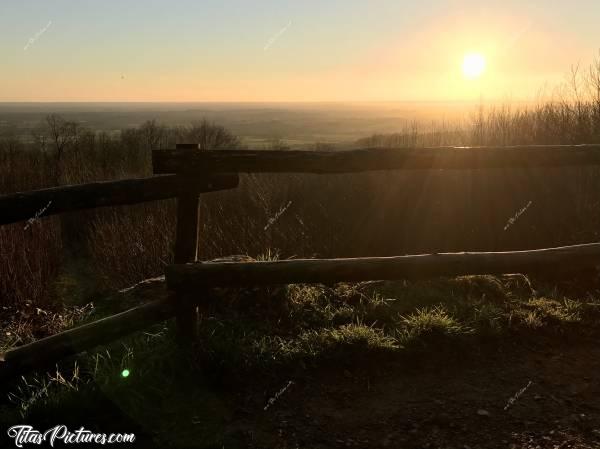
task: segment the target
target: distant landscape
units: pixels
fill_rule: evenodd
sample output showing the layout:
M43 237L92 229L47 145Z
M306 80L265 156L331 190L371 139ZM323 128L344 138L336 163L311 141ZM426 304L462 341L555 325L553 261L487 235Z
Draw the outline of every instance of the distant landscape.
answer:
M351 143L362 137L373 134L399 132L417 123L428 128L432 123L453 122L467 118L476 111L478 105L467 102L446 103L426 102L416 103L404 102L383 103L134 103L0 103L0 130L13 130L21 140L31 140L31 133L48 114L56 113L68 120L73 120L93 130L105 132L112 136L118 136L122 129L139 126L149 119L168 126L183 125L203 119L223 125L250 147L261 147L274 140L283 139L291 146L306 147L316 142L331 143Z

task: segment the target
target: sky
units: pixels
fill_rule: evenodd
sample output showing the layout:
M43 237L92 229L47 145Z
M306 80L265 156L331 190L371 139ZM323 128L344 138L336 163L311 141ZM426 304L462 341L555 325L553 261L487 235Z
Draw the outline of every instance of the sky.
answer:
M531 100L562 82L573 64L587 65L597 56L600 45L600 0L471 1L299 0L195 0L103 0L0 0L0 102L36 101L231 101L235 102L308 101L459 101L508 99ZM474 52L482 55L486 62L485 72L475 79L467 79L460 68L465 54Z

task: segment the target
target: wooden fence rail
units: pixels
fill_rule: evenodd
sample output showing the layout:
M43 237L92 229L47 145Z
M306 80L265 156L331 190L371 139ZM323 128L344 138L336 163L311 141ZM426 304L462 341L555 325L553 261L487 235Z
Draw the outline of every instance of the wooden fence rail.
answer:
M383 257L324 259L308 259L252 262L209 262L168 266L166 270L166 278L169 287L178 291L191 292L209 287L241 287L280 284L354 282L372 280L407 280L446 276L475 275L492 275L517 273L530 274L559 271L576 271L600 265L600 243L587 244L525 251L498 252L444 253Z
M172 173L197 173L244 172L262 173L266 172L327 173L345 173L381 170L416 169L476 169L533 167L551 167L593 165L600 165L600 145L576 145L564 146L553 146L474 147L451 147L353 150L349 151L282 151L258 150L189 151L186 147L170 150L153 150L154 174Z
M36 341L7 351L0 355L0 381L21 375L28 371L44 367L51 367L53 363L68 356L72 356L99 345L109 343L114 340L148 327L156 323L170 318L175 315L175 306L173 301L166 299L161 299L146 303L128 310Z
M80 185L73 185L50 188L33 191L0 195L0 224L7 224L30 219L43 210L42 216L93 208L123 205L173 198L183 194L192 192L201 193L234 188L238 186L239 179L237 174L219 174L210 176L182 177L174 175L169 175L114 181L97 182Z

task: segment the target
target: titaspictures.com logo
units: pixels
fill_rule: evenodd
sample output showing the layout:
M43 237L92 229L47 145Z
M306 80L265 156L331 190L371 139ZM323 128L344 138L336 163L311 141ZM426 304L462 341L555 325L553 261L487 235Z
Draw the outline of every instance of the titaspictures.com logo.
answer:
M13 439L16 447L23 448L23 445L40 445L47 443L50 447L54 447L56 443L60 441L64 444L101 444L99 445L135 443L135 434L131 433L113 433L109 434L101 433L95 433L82 427L73 431L69 430L66 425L58 425L43 432L38 431L29 425L16 425L9 428L7 432L9 437Z

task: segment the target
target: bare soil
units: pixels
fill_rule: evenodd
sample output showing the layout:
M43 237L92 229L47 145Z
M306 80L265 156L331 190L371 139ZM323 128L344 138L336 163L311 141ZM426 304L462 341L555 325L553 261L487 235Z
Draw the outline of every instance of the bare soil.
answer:
M259 404L247 404L240 412L249 416L232 423L247 447L308 448L462 448L600 448L600 346L597 335L570 337L538 337L532 342L525 334L514 341L513 345L470 350L441 348L418 356L411 355L410 361L395 360L362 367L356 360L348 367L333 367L290 379L293 383L268 409L257 414L248 412ZM281 378L279 387L274 385L270 397L274 395L288 383Z

